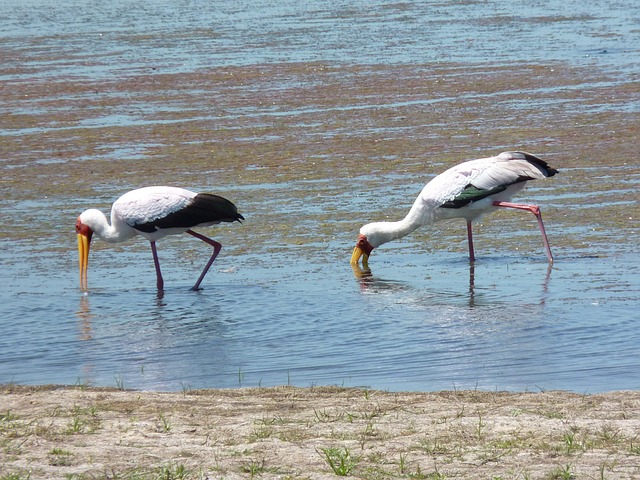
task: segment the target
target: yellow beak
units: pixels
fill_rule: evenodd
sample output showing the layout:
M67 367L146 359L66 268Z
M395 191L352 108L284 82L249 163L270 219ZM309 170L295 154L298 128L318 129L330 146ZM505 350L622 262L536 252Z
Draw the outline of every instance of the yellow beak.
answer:
M362 264L363 268L368 268L368 260L369 256L365 253L364 254L364 250L357 246L356 246L353 251L352 256L350 262L351 265L357 265L361 257L362 257Z
M80 287L82 291L87 291L87 279L88 261L90 246L90 239L86 236L78 233L78 245L79 261L80 283Z

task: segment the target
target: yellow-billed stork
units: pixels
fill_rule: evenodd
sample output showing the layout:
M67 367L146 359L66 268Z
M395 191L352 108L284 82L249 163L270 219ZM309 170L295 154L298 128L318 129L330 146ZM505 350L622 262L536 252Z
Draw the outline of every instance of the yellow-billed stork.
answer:
M470 261L475 261L472 232L472 222L482 215L503 207L530 211L536 216L543 240L549 262L553 263L553 259L546 234L539 207L534 205L511 203L511 198L522 189L528 180L541 179L555 175L558 171L536 156L525 152L504 152L496 156L467 161L450 168L429 181L418 196L409 212L404 219L396 222L381 222L369 223L361 228L351 259L351 265L357 265L362 257L362 265L367 268L369 255L373 249L387 242L406 236L418 228L444 219L461 218L466 220Z
M192 228L209 226L223 222L241 222L244 218L233 203L220 196L207 193L196 193L182 188L165 186L151 186L133 190L124 194L112 204L110 225L103 212L95 209L86 210L78 217L75 228L78 235L80 282L81 289L87 291L87 273L90 244L93 234L110 243L122 242L140 234L150 241L157 277L157 290L163 292L164 285L156 249L156 241L165 236L174 234L187 233L211 245L214 251L192 289L198 290L203 279L222 247L220 243L196 232Z

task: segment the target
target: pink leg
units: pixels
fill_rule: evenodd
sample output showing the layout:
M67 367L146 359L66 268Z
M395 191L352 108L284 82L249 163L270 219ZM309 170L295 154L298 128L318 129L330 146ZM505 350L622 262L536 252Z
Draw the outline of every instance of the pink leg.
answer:
M164 283L163 280L160 268L155 242L151 241L151 245L157 277L157 286L158 292L162 292Z
M192 288L195 291L199 290L199 287L204 278L212 264L221 250L222 246L220 243L213 240L192 230L187 230L186 234L187 233L207 243L214 247L214 251L212 255L203 270L200 276Z
M471 221L468 220L467 223L468 244L469 248L469 253L470 261L473 262L475 261L475 257L474 250L473 242L472 227Z
M532 212L536 217L538 221L539 228L542 234L544 244L549 263L553 263L553 259L546 233L542 219L540 209L538 205L519 204L507 202L495 201L494 200L493 205L499 207L513 208L522 210L526 210Z

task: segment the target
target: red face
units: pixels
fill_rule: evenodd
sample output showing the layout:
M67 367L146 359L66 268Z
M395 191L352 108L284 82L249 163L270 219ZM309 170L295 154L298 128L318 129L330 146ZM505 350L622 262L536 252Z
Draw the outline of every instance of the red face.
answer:
M354 266L358 265L361 258L362 258L362 265L364 268L368 268L368 258L373 248L365 235L361 234L358 237L356 244L351 257L350 264Z
M83 291L87 292L87 278L88 260L90 247L90 243L93 232L88 226L82 223L80 217L78 217L75 227L77 233L79 258L80 282L80 286Z
M360 233L357 239L356 247L361 249L366 255L370 255L372 250L373 250L373 247L369 242L366 236Z
M82 222L79 216L76 222L75 229L77 234L82 235L86 237L87 237L90 241L93 234L93 232L90 227L82 223Z

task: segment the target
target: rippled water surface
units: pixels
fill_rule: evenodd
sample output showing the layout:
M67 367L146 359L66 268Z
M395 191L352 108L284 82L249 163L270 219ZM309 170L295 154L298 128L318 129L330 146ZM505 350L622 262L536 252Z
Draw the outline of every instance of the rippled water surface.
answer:
M75 383L161 390L289 384L303 386L333 384L395 390L474 388L518 390L557 389L590 392L640 388L640 265L638 239L637 153L640 109L640 19L634 1L450 2L231 2L56 2L31 0L0 2L0 106L1 230L0 383ZM347 264L359 227L368 221L402 218L425 182L454 163L511 149L531 150L561 171L556 177L532 184L517 200L540 204L556 261L549 269L534 217L519 211L499 212L476 225L476 264L468 263L464 223L452 222L423 229L373 252L369 271L354 270ZM246 222L202 230L225 245L199 292L188 291L209 255L206 245L189 236L171 237L158 243L167 291L158 298L149 244L139 238L114 247L95 240L91 254L88 295L79 292L74 223L80 211L93 206L108 212L111 202L127 190L149 184L170 184L219 193L236 203Z

